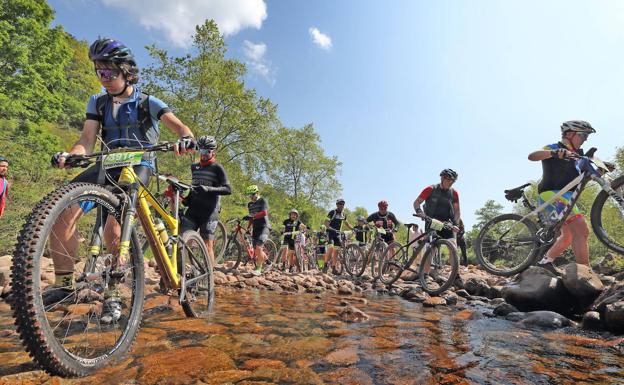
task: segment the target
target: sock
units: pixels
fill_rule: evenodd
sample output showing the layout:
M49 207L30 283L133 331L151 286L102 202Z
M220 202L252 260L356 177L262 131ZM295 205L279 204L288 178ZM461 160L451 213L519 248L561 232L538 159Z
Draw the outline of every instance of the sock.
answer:
M55 285L63 287L72 288L73 288L74 284L73 280L73 273L66 273L64 274L55 274Z
M552 263L554 260L554 258L546 256L545 256L537 263L541 264Z
M321 260L319 260L317 261L319 268L323 268L325 264L325 261Z
M256 269L256 271L262 272L263 265L260 263L259 263Z

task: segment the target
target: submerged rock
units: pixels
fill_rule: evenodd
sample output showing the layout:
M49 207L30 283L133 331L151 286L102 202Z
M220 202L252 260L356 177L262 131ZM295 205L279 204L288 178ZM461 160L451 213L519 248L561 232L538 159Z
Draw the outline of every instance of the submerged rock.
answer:
M575 300L564 287L562 279L553 275L552 273L540 267L532 266L520 274L516 281L504 287L503 292L503 297L506 301L522 311L549 310L565 313L569 313Z
M520 323L525 326L535 326L547 328L560 328L572 325L571 324L571 321L564 316L555 312L549 311L536 311L527 313L526 314L525 318L520 321Z
M340 319L346 322L361 322L368 321L371 317L365 313L361 310L351 305L348 305L341 309L338 313Z

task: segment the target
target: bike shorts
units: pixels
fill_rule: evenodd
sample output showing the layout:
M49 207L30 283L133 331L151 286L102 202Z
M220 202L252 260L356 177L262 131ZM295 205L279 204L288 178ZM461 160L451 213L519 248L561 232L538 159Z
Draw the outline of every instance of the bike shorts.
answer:
M295 250L295 241L293 238L287 239L289 238L285 238L282 243L283 246L288 246L288 249L291 250Z
M337 247L342 247L342 243L341 241L340 234L336 232L330 231L328 234L328 243Z
M270 231L268 227L266 225L265 227L259 228L253 228L252 239L252 243L253 247L261 246L268 240Z
M187 209L187 212L182 216L180 226L180 234L183 234L185 231L190 230L198 231L201 236L203 240L215 240L215 231L218 224L218 220L211 219L212 215L204 216L196 216L189 214Z
M546 218L554 223L554 222L558 221L558 218L569 204L571 200L573 192L569 191L564 194L547 206L545 208L543 212ZM541 205L560 191L558 190L548 190L539 194L538 199L538 205ZM571 213L565 222L566 224L583 217L583 215L577 205L574 205Z
M381 238L388 244L390 244L393 240L394 242L394 235L391 231L387 230L389 231L385 234L381 235Z
M90 183L97 184L100 168L99 163L90 167L72 179L69 183ZM143 165L133 166L133 168L139 179L145 186L149 183L149 179L152 174L152 170L151 167ZM110 179L116 182L119 178L122 168L115 168L113 169L105 170L108 176L104 182L104 186L110 186L113 184ZM85 214L95 207L95 202L84 201L79 204Z

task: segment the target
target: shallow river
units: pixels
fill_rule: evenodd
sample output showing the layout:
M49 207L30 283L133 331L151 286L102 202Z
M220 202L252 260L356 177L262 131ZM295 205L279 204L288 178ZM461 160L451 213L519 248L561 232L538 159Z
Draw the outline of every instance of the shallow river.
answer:
M0 383L169 384L293 384L607 384L624 384L624 350L619 339L603 339L596 336L571 334L572 330L556 332L522 328L508 321L481 316L483 309L458 306L452 309L432 309L394 297L368 297L365 304L347 297L328 296L316 297L310 294L284 295L268 291L237 291L222 289L218 292L217 307L211 320L185 319L179 307L168 305L168 297L154 294L148 296L143 326L132 351L127 360L84 379L68 380L53 378L38 370L23 350L14 332L8 306L0 303ZM362 323L341 322L337 315L345 298L372 318Z

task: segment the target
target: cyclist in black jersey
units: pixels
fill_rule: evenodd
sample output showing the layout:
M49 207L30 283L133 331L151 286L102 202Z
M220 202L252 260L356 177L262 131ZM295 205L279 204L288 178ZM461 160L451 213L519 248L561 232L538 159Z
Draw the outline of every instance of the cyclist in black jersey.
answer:
M295 259L295 238L292 234L288 235L284 235L284 239L280 251L280 261L288 261L288 264L291 270L297 265ZM295 231L299 231L300 227L302 223L299 219L299 213L296 209L292 209L289 214L289 218L283 221L284 231L283 229L282 234L287 233L291 233Z
M452 230L448 229L444 229L437 232L443 239L449 239L455 242L455 234L460 231L458 225L461 217L458 192L452 186L458 178L458 173L451 169L443 169L440 174L441 180L439 184L426 187L420 194L413 205L416 215L422 218L427 216L442 221L450 221L455 225ZM424 212L420 206L424 202ZM425 231L429 231L426 227Z
M365 245L368 241L368 232L370 229L368 225L364 216L360 215L357 218L357 223L354 227L355 238L359 245L361 246Z
M327 230L326 225L321 225L319 231L315 233L315 239L317 258L317 263L320 269L323 269L325 265L325 255L327 251L327 245L329 241L329 235Z
M326 254L324 271L327 271L329 267L332 267L332 272L335 274L339 273L336 268L340 262L338 259L338 254L342 245L340 234L343 222L349 229L354 230L347 220L346 213L344 212L345 204L345 199L339 198L336 202L336 208L329 212L325 224L328 230L330 247Z
M268 215L268 202L260 196L258 185L251 185L246 188L245 192L249 196L251 201L248 204L249 215L245 216L243 219L248 220L252 229L252 241L257 266L254 272L255 276L262 274L263 264L268 258L263 249L263 245L268 240L270 229L270 225Z
M584 154L581 147L589 135L596 132L590 123L581 120L565 121L561 126L561 141L547 146L528 155L528 159L532 161L542 161L543 176L541 181L538 185L539 203L543 203L580 175L576 169L575 160ZM575 206L571 215L561 227L561 234L537 265L557 274L559 273L552 262L571 245L576 258L576 263L589 265L589 250L588 243L589 231L586 221L579 209ZM546 208L546 213L555 217L571 199L572 191L571 190Z
M378 203L378 211L368 216L366 220L368 223L373 222L375 226L383 228L390 231L380 237L388 244L394 240L394 231L399 229L400 223L396 217L393 213L388 211L388 201L383 200Z
M180 234L187 230L197 230L203 238L208 250L209 255L214 265L214 250L215 230L218 223L220 207L220 195L230 195L232 191L224 167L216 162L216 156L217 142L213 136L201 136L197 143L200 154L200 162L191 165L192 183L192 189L183 202L188 207L181 219Z

